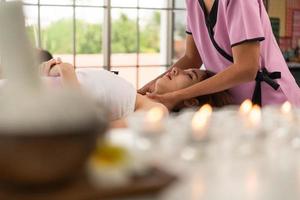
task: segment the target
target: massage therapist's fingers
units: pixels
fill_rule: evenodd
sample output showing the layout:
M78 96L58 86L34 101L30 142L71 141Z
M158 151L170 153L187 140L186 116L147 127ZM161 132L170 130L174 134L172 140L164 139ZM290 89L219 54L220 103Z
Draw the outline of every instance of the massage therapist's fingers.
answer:
M144 88L139 89L137 92L142 95L146 95L147 91L146 88L142 87Z
M149 83L148 83L138 90L138 93L142 95L146 95L147 92L149 92L148 89L151 82Z
M152 93L154 90L155 83L156 82L152 81L151 82L145 85L145 86L138 90L138 93L142 95L146 95L148 93Z

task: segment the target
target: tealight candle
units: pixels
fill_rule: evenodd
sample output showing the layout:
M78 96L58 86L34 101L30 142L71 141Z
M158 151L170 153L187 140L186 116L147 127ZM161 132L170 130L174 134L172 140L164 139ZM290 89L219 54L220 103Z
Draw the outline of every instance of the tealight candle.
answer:
M254 105L249 114L249 118L248 116L249 122L249 128L253 128L255 129L259 127L261 122L261 109L258 105Z
M212 107L209 105L207 104L200 108L200 109L194 116L192 122L192 128L193 138L196 140L202 140L207 137L207 130L208 126L212 113Z
M245 116L249 114L250 113L253 106L252 101L248 99L244 101L241 105L239 111L240 115Z
M260 129L261 128L261 124L262 114L261 109L258 105L254 105L248 114L248 115L245 116L243 129L239 139L237 143L237 146L238 154L243 155L251 155L256 152L258 152L261 150L261 146L262 136L265 136L260 133L262 133Z
M290 102L286 101L282 106L281 108L281 112L284 114L289 114L291 112L292 108L292 106Z
M287 101L287 102L284 103L281 107L280 111L284 119L285 119L289 122L291 122L293 119L292 111L292 107L291 103Z
M208 137L207 133L208 129L209 122L212 114L212 108L210 105L206 104L200 108L200 110L195 113L192 119L191 126L191 134L189 138L188 145L187 147L183 149L183 151L181 155L184 160L193 160L197 158L202 157L207 154L207 153Z

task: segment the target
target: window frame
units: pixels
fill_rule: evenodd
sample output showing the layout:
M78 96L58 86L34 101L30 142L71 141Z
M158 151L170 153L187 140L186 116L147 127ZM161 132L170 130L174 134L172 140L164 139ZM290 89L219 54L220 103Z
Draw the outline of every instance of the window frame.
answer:
M37 33L38 48L42 48L41 21L41 7L47 6L56 7L72 7L73 11L73 17L72 15L73 25L72 29L73 37L73 62L76 67L76 58L77 54L76 50L76 8L99 8L103 9L103 21L101 22L102 26L102 47L103 61L102 66L93 66L96 67L102 67L108 70L115 66L111 66L111 58L112 54L111 49L111 40L112 18L111 13L112 9L125 9L129 10L131 9L137 12L137 18L136 22L137 32L137 51L136 53L139 58L140 52L140 26L139 22L140 18L139 13L140 10L162 11L166 11L164 18L165 19L163 28L166 33L161 40L161 53L165 59L164 64L160 65L149 65L148 67L168 67L173 64L174 53L173 49L174 47L175 15L175 11L184 11L187 9L183 8L176 7L175 2L177 0L165 0L166 2L165 7L155 8L157 7L147 7L139 6L140 0L137 0L137 6L135 7L111 6L111 0L103 0L103 5L80 5L76 4L76 0L73 0L73 4L47 4L43 3L39 0L37 0L37 3L32 3L22 2L26 6L37 6L38 18L37 23L38 35ZM127 68L135 67L137 72L136 74L137 78L137 87L139 82L139 75L138 71L139 67L146 67L148 66L139 63L139 59L138 59L136 66L119 66Z

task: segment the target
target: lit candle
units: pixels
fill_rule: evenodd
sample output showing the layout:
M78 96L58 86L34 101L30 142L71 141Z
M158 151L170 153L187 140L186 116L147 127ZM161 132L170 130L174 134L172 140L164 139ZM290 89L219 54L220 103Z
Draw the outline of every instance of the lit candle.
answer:
M148 133L159 133L163 131L163 126L162 121L164 117L165 114L162 108L158 107L154 107L146 113L144 125L145 127L145 131Z
M248 122L249 128L253 128L255 129L259 127L260 125L262 116L261 109L258 105L254 105L250 112L249 113L248 118L249 124Z
M293 120L292 107L291 103L287 101L288 102L286 102L282 105L280 110L281 112L282 117L285 119L289 122L291 122Z
M207 104L200 108L200 109L194 116L192 122L192 126L193 138L197 140L201 140L207 137L207 130L208 126L212 113L212 107L209 105Z
M287 101L287 102L284 103L281 108L281 113L286 114L290 114L292 109L292 107L291 103Z
M242 116L246 116L250 113L253 106L252 101L248 99L246 100L242 103L240 107L239 112Z
M260 149L260 141L263 135L262 136L260 128L262 116L261 108L257 105L254 105L250 111L249 114L244 117L243 129L239 139L241 139L240 140L237 145L238 153L242 155L251 155Z

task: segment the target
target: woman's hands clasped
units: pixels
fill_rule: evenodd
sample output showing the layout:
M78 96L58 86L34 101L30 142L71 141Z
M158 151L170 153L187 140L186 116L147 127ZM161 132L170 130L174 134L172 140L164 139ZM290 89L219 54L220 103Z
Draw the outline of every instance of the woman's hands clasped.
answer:
M58 65L62 64L62 62L60 58L56 58L58 59L52 59L46 62L45 62L40 65L40 74L43 76L60 76L60 67Z
M63 76L66 74L74 73L72 72L76 70L75 69L74 66L68 63L65 63L59 58L55 59L52 59L48 61L43 63L40 67L40 72L42 76L48 76L52 77Z

